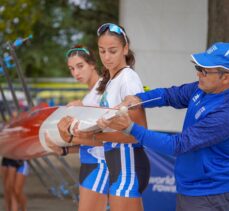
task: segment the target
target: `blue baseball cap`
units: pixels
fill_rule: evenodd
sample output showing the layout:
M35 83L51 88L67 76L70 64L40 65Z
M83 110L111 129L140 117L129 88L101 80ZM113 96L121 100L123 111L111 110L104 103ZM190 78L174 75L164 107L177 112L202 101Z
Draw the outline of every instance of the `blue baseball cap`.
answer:
M219 67L229 70L229 43L218 42L214 44L209 48L208 48L206 52L204 52L190 55L196 64L202 67L209 68L217 68Z

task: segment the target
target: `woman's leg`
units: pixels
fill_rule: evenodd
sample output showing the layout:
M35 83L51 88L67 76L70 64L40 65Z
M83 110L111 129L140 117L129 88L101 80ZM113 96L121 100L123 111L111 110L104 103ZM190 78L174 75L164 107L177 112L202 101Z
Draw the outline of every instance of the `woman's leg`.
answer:
M110 174L110 181L109 194L110 192L109 200L111 211L144 211L141 196L143 191L146 187L148 183L149 179L149 172L150 172L148 159L143 149L141 148L134 148L129 144L121 144L120 148L116 148L109 151L107 151L105 155Z
M80 195L79 206L78 210L81 211L104 211L106 210L107 202L107 195L105 194L98 193L85 188L81 186L80 187Z
M80 180L80 190L79 211L104 211L106 210L107 202L107 197L109 182L108 180L109 174L105 161L100 161L102 162L89 164L87 163L82 163L80 169L79 182Z
M11 203L10 200L11 202L10 197L10 191L9 187L10 189L9 185L10 185L7 179L8 179L8 167L4 167L6 166L2 167L1 168L3 185L4 199L4 206L6 211L10 211L10 205Z
M7 188L7 192L8 196L6 196L10 198L8 198L9 208L10 206L9 210L12 211L18 211L18 207L15 197L14 190L16 175L16 167L14 167L10 166L9 168L8 166L7 180L6 184Z
M27 199L23 191L25 183L26 177L26 176L20 173L17 173L16 176L16 178L14 190L15 197L18 205L19 208L20 206L21 211L26 211Z
M110 210L113 211L142 211L144 210L141 198L130 198L126 197L112 196L110 194L109 198Z

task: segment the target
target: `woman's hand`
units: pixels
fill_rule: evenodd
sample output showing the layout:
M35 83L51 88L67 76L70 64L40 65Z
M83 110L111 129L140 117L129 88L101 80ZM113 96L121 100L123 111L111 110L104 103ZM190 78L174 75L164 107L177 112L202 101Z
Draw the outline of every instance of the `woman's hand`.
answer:
M79 139L92 139L94 134L94 131L87 131L89 132L85 131L79 131L77 127L74 127L73 132L74 130L74 135L73 133L74 137L75 137Z
M57 127L59 131L59 133L61 137L65 142L69 142L69 141L71 137L71 135L69 129L71 125L71 124L73 121L74 120L73 117L67 116L65 117L64 117L58 122Z

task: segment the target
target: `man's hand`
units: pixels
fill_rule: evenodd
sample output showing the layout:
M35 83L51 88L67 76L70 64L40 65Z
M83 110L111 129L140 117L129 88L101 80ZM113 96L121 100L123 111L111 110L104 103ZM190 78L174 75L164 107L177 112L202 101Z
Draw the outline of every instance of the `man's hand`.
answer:
M113 118L108 120L104 119L103 118L98 120L97 122L98 126L102 129L109 128L120 131L127 129L131 124L132 122L130 118L128 113L123 113L120 115L118 115L114 117Z
M136 96L130 95L125 97L123 102L114 108L120 109L118 108L121 108L123 106L124 106L128 107L136 104L141 102L141 99ZM138 106L134 107L133 108L133 109L141 107L141 105Z

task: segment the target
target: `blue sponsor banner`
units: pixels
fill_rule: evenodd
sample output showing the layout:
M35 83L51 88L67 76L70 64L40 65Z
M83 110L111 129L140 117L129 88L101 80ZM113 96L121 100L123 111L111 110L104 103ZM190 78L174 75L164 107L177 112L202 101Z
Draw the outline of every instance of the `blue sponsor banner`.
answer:
M146 190L144 191L143 196L144 211L175 211L175 198L176 188L175 184L174 171L175 157L164 155L151 150L146 148L146 152L149 158L151 170L149 184Z

